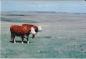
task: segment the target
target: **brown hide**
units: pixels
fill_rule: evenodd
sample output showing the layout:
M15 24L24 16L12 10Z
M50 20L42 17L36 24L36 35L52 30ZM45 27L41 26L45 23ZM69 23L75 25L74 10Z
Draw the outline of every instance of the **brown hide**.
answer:
M22 24L22 26L27 26L29 28L33 27L37 33L38 31L38 27L34 25L30 24Z
M29 31L30 33L30 28L27 28L27 26L22 26L16 25L12 25L10 28L11 33L15 33L21 36L22 35L24 35L28 33Z

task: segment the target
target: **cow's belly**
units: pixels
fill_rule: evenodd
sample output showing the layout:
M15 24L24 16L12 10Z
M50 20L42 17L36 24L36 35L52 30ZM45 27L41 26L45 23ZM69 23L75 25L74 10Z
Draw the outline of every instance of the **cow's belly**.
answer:
M24 33L14 33L15 36L24 36L26 34Z

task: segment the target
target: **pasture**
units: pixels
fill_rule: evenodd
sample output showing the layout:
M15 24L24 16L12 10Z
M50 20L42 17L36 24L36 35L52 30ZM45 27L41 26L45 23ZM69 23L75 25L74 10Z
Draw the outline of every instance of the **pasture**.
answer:
M1 35L0 41L1 47L0 49L1 53L0 51L1 56L0 57L3 58L85 58L86 56L86 14L74 14L70 13L64 14L65 13L61 14L60 13L52 14L44 14L40 13L42 14L35 14L31 15L33 14L26 16L18 16L2 15L1 18L1 31L0 35ZM29 23L34 24L41 25L43 29L41 33L40 31L36 36L36 38L32 39L31 36L29 38L30 44L25 44L27 43L21 44L21 38L17 37L16 38L17 43L14 43L16 44L10 42L11 38L10 40L10 32L9 30L11 25L14 24L19 24L19 25L23 23Z

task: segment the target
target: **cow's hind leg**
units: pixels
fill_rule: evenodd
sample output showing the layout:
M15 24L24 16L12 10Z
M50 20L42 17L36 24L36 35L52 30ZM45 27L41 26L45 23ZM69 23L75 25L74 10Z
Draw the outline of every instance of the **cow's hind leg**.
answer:
M15 34L13 37L13 42L16 43L15 38Z
M11 33L11 40L13 43L17 43L15 41L15 35Z
M22 40L22 44L23 44L24 38L24 36L21 36Z

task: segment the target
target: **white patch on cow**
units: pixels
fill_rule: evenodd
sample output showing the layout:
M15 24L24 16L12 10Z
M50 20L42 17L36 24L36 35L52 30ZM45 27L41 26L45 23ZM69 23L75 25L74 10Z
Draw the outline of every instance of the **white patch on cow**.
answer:
M42 27L40 26L38 26L38 31L41 31L42 29Z
M35 30L32 26L31 29L31 34L36 34Z

